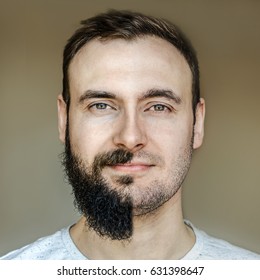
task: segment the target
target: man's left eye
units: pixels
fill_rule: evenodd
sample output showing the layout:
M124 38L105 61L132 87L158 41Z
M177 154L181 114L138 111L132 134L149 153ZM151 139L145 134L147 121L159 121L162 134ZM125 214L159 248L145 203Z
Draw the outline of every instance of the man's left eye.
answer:
M165 106L167 105L159 104L157 104L152 106L148 109L151 111L161 112L166 111L170 111L169 107Z
M158 105L154 105L154 110L157 111L165 111L163 110L167 109L167 107L163 105L159 104Z

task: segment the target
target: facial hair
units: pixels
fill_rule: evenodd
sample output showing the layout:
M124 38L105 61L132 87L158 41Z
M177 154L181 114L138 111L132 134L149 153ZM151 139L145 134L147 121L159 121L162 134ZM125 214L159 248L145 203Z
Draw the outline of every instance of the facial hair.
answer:
M119 190L114 188L106 181L101 172L104 167L111 165L122 164L130 162L134 154L126 150L118 149L96 155L92 164L87 166L84 160L72 151L69 134L69 128L67 123L65 146L65 150L62 162L69 182L72 187L74 196L74 203L78 210L86 219L86 225L90 230L94 230L100 237L115 240L129 240L133 234L133 215L144 215L153 211L163 204L176 194L180 187L188 171L191 159L192 151L192 143L177 160L175 163L175 168L170 175L170 181L166 183L159 178L143 189L136 187L140 193L141 200L139 200L137 205L133 205L133 195L131 192L131 186L134 182L132 176L127 175L118 177L116 183L124 187ZM154 162L161 162L159 157L140 151L139 156L150 160Z
M110 188L104 178L102 178L101 173L102 169L107 165L122 164L129 162L132 158L133 154L127 151L120 149L97 155L91 167L86 168L84 162L72 153L69 137L68 128L66 132L65 150L62 162L69 182L73 188L74 200L75 205L81 214L83 214L86 219L86 225L100 236L104 238L107 237L113 240L122 240L129 239L132 235L133 228L132 223L132 203L130 198L126 196L120 195L117 191ZM120 179L128 184L133 181L127 175Z

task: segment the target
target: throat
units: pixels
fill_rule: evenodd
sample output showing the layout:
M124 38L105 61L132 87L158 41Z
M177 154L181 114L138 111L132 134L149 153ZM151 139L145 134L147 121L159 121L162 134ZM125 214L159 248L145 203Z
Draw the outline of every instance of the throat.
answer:
M175 209L174 214L170 211L164 212L162 208L161 211L149 216L145 215L138 216L134 216L133 223L133 234L131 238L126 240L112 240L100 237L96 232L87 227L85 218L82 218L71 230L71 235L74 242L83 255L90 259L130 260L139 259L180 259L185 256L195 243L195 236L191 228L185 224L181 215L179 215L177 209Z

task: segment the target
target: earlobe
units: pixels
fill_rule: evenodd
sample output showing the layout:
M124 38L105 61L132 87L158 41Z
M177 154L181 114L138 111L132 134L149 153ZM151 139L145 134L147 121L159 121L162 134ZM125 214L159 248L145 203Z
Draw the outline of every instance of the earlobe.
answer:
M197 105L196 110L196 121L194 125L194 137L193 148L196 149L200 147L202 145L204 136L204 129L205 111L205 100L202 98L200 98L200 100Z
M58 118L58 124L59 138L61 142L65 143L66 128L67 120L67 106L62 96L63 95L59 95L57 100Z

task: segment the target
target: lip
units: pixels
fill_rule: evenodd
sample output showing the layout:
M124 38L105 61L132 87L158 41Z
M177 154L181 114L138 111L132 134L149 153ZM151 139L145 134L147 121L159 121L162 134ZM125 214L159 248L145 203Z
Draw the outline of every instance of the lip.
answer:
M151 167L155 166L150 164L144 163L127 163L125 164L119 164L110 166L113 170L121 172L128 172L132 173L139 172L143 172L148 171Z

